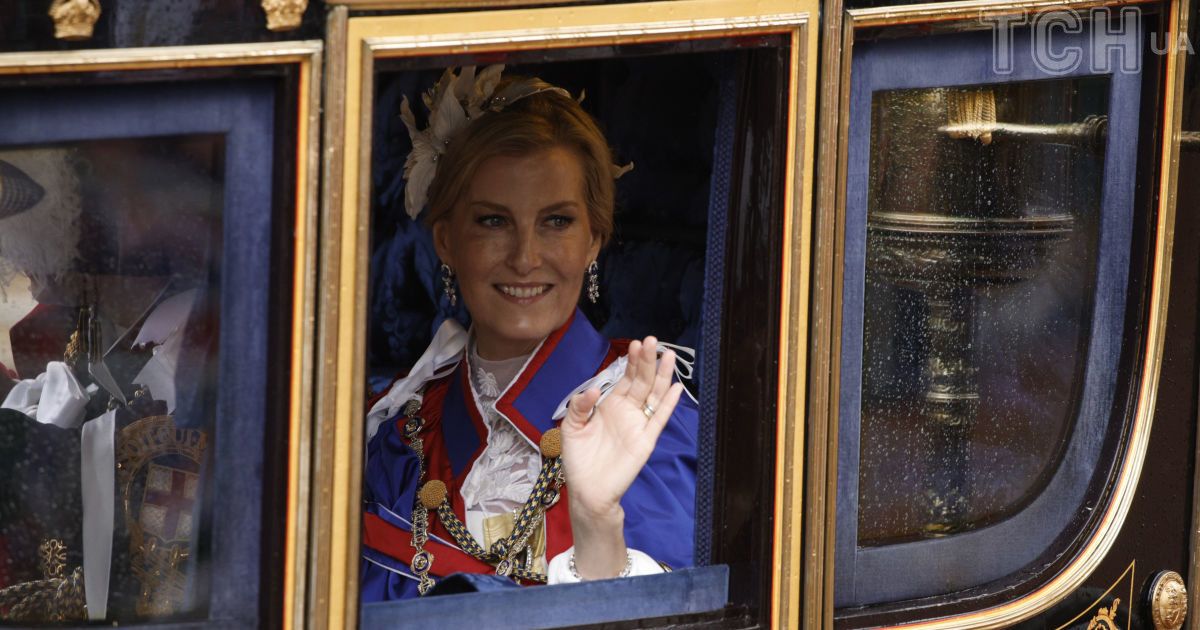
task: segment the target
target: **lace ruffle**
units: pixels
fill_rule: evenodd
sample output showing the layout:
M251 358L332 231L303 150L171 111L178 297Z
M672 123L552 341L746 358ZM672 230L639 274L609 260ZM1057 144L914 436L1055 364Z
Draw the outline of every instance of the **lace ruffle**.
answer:
M489 430L487 446L468 474L461 491L467 510L479 509L489 515L514 511L520 508L529 497L540 467L540 454L519 435L515 427L495 411L489 402L485 407L485 421Z
M495 409L494 403L511 380L510 375L503 375L504 387L500 386L496 375L477 365L471 374L471 385L482 409L484 422L488 429L487 445L468 473L461 491L467 511L482 513L485 517L519 510L531 493L541 464L540 453L521 436L516 428ZM477 363L486 363L473 356ZM517 360L518 365L525 361Z

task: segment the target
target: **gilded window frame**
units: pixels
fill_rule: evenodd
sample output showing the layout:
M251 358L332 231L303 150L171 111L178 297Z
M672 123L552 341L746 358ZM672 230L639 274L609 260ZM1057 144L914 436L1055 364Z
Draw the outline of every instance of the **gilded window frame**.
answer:
M578 4L587 0L326 0L326 4L336 6L344 6L354 11L365 10L408 10L431 9L489 9L512 8L535 5L540 6Z
M305 617L310 515L313 378L314 349L310 339L316 316L317 221L319 205L318 168L320 157L321 90L324 43L318 39L286 42L82 50L51 52L0 53L0 76L67 74L89 74L105 72L141 72L247 66L294 65L299 69L297 94L294 250L288 400L287 519L285 548L283 618L285 627L291 627Z
M821 99L831 105L822 109L818 170L823 174L817 195L812 309L813 333L809 407L810 445L807 453L809 497L804 514L810 526L805 533L805 600L814 603L804 614L804 628L833 627L834 543L836 526L838 407L842 296L842 273L851 63L855 34L862 29L892 26L937 25L939 30L979 29L983 18L1024 15L1041 10L1132 6L1151 4L1153 0L1024 0L1013 2L978 0L844 10L842 0L830 2L823 34ZM1171 47L1166 60L1166 78L1160 130L1167 139L1157 148L1161 162L1149 316L1144 340L1146 352L1130 437L1107 509L1094 533L1060 573L1024 596L979 611L903 624L896 627L930 629L1004 628L1043 612L1075 590L1099 564L1119 534L1133 498L1147 450L1156 397L1166 326L1175 207L1184 62L1176 47ZM1166 20L1169 41L1174 41L1186 21L1188 0L1172 0ZM1193 529L1192 546L1195 550L1200 543ZM1200 511L1195 511L1194 522L1200 523Z
M803 489L804 402L807 361L807 303L814 131L816 72L816 31L817 0L678 0L621 5L545 8L380 17L351 17L350 9L365 6L352 0L330 8L327 27L328 71L326 102L325 194L323 198L320 335L318 351L325 358L318 367L315 482L320 490L314 513L313 581L310 585L309 625L314 628L353 627L357 620L357 583L361 514L353 508L361 497L363 380L365 350L370 171L370 132L372 77L375 60L390 57L629 44L773 33L790 34L792 45L785 209L786 244L784 252L777 436L776 520L772 602L772 618L792 627L798 622L800 596L800 511ZM412 3L384 2L389 8Z

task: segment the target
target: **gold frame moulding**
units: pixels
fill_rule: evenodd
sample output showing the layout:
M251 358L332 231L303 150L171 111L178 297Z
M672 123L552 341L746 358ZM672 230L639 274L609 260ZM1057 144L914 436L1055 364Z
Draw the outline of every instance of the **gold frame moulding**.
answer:
M293 247L296 254L292 279L292 305L288 403L287 512L285 551L283 616L285 628L302 624L305 616L309 540L313 351L311 332L315 323L318 195L320 107L323 42L317 40L270 43L213 45L0 54L0 76L24 75L162 72L166 70L186 70L221 67L282 65L297 67L295 207Z
M653 43L772 34L791 37L788 146L781 330L774 585L772 615L776 624L794 628L798 622L801 576L800 511L803 495L804 402L807 361L808 270L812 156L814 151L815 79L817 40L814 30L818 7L816 0L682 0L628 4L353 18L350 9L381 5L391 8L413 5L402 1L347 0L330 9L326 36L330 53L326 98L326 190L323 200L322 241L328 248L322 258L319 353L326 358L318 368L317 416L314 482L319 489L313 518L314 540L309 622L313 628L353 627L357 621L357 579L363 442L362 425L368 258L371 114L375 65L381 59Z

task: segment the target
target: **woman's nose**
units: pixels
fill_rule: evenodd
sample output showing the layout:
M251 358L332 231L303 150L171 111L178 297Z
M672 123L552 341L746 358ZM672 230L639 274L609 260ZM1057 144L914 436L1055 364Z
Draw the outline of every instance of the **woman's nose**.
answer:
M519 230L516 235L516 239L509 258L509 263L513 270L522 275L530 273L541 265L541 244L535 233L531 230Z

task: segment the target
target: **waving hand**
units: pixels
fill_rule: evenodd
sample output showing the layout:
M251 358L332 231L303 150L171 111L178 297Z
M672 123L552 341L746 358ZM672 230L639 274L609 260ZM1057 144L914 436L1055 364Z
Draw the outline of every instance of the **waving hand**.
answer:
M682 392L682 383L672 383L675 354L669 349L657 363L657 340L648 336L643 342L633 341L629 347L626 372L602 403L596 404L601 394L596 388L586 391L573 398L561 427L563 439L563 463L566 473L578 570L585 577L612 577L624 566L623 513L619 502L653 452L659 435L669 420Z

